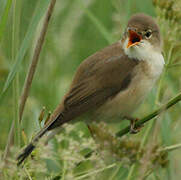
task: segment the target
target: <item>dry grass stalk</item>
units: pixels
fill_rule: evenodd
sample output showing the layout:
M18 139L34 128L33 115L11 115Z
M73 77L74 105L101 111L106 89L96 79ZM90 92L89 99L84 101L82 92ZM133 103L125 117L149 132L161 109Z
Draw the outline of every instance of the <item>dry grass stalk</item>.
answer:
M31 86L32 82L35 72L39 58L40 53L44 42L45 37L48 27L49 22L56 2L56 0L51 0L50 4L47 11L44 21L42 29L40 33L40 35L37 41L36 47L35 48L34 53L31 64L29 68L29 70L25 81L22 95L20 100L19 113L19 118L20 122L21 122L24 109L28 96Z
M31 86L33 78L37 65L39 58L39 57L42 47L45 37L50 19L51 16L56 2L56 0L51 0L50 4L46 13L42 29L35 48L34 53L32 60L32 62L29 68L29 72L28 73L25 81L22 95L20 100L19 113L19 119L21 123L21 121L25 105ZM13 121L9 135L7 144L5 150L3 160L4 158L5 165L6 163L7 157L9 153L12 142L12 141L14 134L14 130L15 126Z

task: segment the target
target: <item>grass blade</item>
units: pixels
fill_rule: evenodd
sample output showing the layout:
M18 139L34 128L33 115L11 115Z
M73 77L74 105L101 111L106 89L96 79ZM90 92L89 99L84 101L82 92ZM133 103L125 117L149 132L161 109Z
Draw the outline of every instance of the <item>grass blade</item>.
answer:
M40 0L39 2L39 6L36 11L34 16L33 17L28 30L23 41L19 51L16 56L14 65L13 66L11 70L8 75L7 79L3 88L3 90L0 97L4 94L10 85L15 76L15 75L18 71L20 66L27 51L27 50L31 44L31 41L33 37L34 33L36 30L36 28L42 17L45 13L46 9L47 9L49 4L49 0L48 1Z
M7 0L7 2L4 10L0 21L0 42L3 36L3 33L6 26L9 13L10 7L11 9L12 1L13 0Z
M83 11L84 10L88 17L97 28L101 33L105 39L106 39L109 44L112 44L115 40L112 36L104 26L94 15L91 11L88 11L90 10L86 8L81 0L79 0L79 4L81 8L82 6Z

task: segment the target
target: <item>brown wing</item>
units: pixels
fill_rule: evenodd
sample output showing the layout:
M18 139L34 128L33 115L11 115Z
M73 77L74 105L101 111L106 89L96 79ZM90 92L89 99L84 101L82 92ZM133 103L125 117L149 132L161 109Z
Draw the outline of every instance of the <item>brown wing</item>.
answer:
M131 80L132 73L131 72L138 62L136 60L130 59L124 54L121 48L119 42L112 45L93 55L88 58L81 64L76 73L72 83L69 91L66 95L63 101L57 108L54 112L49 121L39 133L35 137L32 141L23 151L18 157L18 164L19 166L28 156L32 151L35 147L35 143L48 131L60 126L64 123L73 119L82 114L99 106L122 90L126 88L129 84Z
M79 67L75 75L73 80L69 91L66 95L63 102L63 109L61 113L54 124L51 129L80 115L88 111L98 107L102 105L107 99L112 97L122 90L126 88L129 84L131 80L131 73L133 69L138 63L135 59L129 59L123 52L121 48L119 43L116 43L110 46L95 54L86 59Z

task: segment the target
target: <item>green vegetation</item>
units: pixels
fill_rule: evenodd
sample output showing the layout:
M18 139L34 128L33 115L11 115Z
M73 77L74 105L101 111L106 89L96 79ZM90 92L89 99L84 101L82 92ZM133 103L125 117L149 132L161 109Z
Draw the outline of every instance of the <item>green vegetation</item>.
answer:
M67 0L57 1L52 15L36 71L25 108L21 125L19 121L19 102L28 70L34 51L35 46L41 30L43 22L50 0L0 0L0 133L0 179L7 180L32 179L71 180L96 179L105 180L145 180L181 180L181 158L180 154L181 148L181 119L180 115L181 107L180 102L145 124L141 132L135 135L128 134L120 138L116 137L116 133L127 126L129 122L125 121L115 124L93 124L92 129L96 139L91 138L89 130L83 121L64 126L61 133L52 139L50 143L46 146L41 142L22 168L17 168L15 159L23 146L27 144L43 124L49 111L53 111L59 103L64 94L68 88L75 70L84 59L98 50L120 39L129 17L136 12L144 12L154 17L160 26L164 42L163 52L166 63L164 71L158 83L141 106L134 116L140 118L144 117L165 103L181 91L181 10L181 0L155 0L151 1L139 0L135 1L127 0ZM38 120L44 105L44 120ZM10 152L4 150L8 142L11 146ZM8 136L13 133L14 140L8 141ZM15 131L11 129L13 122ZM7 154L5 160L5 151Z

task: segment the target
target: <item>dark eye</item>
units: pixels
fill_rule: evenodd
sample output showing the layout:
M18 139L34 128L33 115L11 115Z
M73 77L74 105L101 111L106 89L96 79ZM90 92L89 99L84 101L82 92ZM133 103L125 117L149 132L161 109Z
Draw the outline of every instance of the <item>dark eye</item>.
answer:
M150 38L152 34L152 33L149 29L145 34L146 38Z

